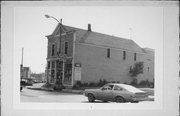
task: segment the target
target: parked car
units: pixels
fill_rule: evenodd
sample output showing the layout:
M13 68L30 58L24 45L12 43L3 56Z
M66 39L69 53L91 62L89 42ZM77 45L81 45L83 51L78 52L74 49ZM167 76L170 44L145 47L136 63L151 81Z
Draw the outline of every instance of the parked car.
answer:
M109 101L114 101L118 103L131 102L136 102L136 103L140 101L144 101L148 99L148 94L145 92L141 90L130 85L125 84L113 83L109 83L105 85L99 89L85 89L84 94L87 98L88 96L88 101L90 102L94 102L96 100L101 100L106 102Z
M20 91L22 91L23 87L24 86L20 86Z
M25 80L21 80L20 84L22 85L20 86L32 86L33 84L33 82L31 81Z

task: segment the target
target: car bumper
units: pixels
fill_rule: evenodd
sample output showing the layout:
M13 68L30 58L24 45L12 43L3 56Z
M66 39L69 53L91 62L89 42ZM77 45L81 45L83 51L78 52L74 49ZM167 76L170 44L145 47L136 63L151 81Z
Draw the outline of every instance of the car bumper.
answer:
M83 95L87 97L88 97L88 93L87 92L83 92Z
M149 101L150 98L149 97L146 97L142 98L132 98L132 101Z

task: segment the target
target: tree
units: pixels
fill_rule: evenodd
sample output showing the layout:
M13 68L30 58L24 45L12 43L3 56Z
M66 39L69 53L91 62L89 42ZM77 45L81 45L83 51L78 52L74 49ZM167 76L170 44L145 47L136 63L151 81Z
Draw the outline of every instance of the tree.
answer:
M136 62L133 68L131 67L130 66L130 71L129 72L131 77L138 77L136 76L143 73L144 63L142 62Z

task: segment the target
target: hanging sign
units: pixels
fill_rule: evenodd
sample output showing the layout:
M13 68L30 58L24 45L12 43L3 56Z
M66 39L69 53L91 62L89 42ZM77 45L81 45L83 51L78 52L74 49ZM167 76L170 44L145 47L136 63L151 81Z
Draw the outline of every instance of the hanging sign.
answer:
M79 63L75 63L75 80L81 80L81 64Z

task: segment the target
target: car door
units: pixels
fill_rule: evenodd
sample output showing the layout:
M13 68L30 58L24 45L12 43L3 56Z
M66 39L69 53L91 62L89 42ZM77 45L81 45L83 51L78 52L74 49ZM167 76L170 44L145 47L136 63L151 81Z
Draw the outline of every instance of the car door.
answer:
M112 90L112 86L111 88L108 84L108 86L106 86L100 89L99 95L99 99L104 100L111 100L113 96Z
M115 85L113 89L114 93L113 91L113 95L114 99L116 96L120 96L124 97L125 100L129 95L129 92L122 87Z

